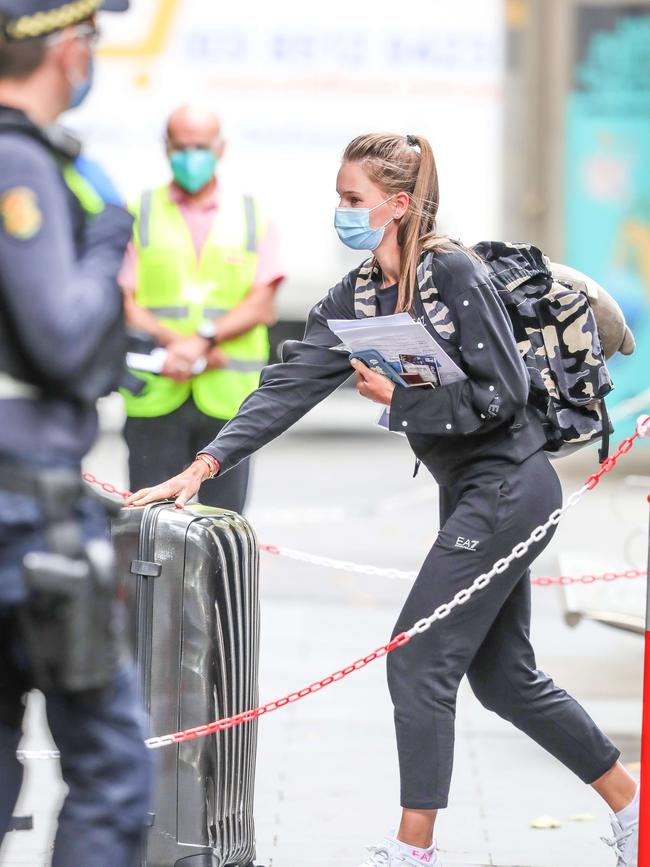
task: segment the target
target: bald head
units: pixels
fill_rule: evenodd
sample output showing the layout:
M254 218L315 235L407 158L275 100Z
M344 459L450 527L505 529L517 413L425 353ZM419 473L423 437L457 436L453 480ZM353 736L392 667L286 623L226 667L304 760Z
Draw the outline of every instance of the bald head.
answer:
M221 156L223 145L221 134L221 124L217 115L209 109L198 105L187 104L178 108L171 113L167 125L167 142L169 150L195 148L207 148L213 150L217 156Z

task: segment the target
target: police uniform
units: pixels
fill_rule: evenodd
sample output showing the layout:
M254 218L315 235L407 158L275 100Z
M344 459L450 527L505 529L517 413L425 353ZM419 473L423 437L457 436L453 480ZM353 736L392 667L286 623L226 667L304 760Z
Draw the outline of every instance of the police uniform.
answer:
M396 625L395 635L411 626L487 571L561 504L561 486L543 450L546 437L540 423L526 413L529 380L513 336L510 322L482 263L459 248L434 252L431 282L436 287L453 339L445 340L434 326L421 297L416 292L414 313L468 378L434 390L396 386L391 403L390 428L405 433L418 460L426 466L440 486L440 532L427 556ZM388 657L388 680L394 706L401 779L401 803L404 808L437 809L447 805L453 758L455 702L459 682L465 674L481 703L516 725L589 784L613 766L620 754L579 705L538 668L530 641L530 565L550 539L551 533L471 601ZM383 289L377 268L365 282L356 270L347 275L309 314L304 341L284 343L284 362L264 369L260 386L212 444L202 450L217 459L223 473L286 429L337 388L351 375L350 360L327 325L327 319L347 319L395 313L397 287Z
M62 772L69 791L60 815L53 860L54 867L133 867L147 816L151 785L150 761L143 740L146 734L132 670L115 657L97 676L68 682L36 669L30 642L38 644L39 631L28 639L27 623L34 623L33 599L27 588L24 563L59 545L64 550L108 549L108 523L103 505L80 490L80 461L95 440L98 422L93 399L111 387L123 363L122 304L116 278L133 221L123 209L108 205L74 165L74 154L60 149L22 111L0 105L0 363L0 715L0 840L9 826L22 780L22 767L15 756L21 733L25 694L37 683L43 686L50 729L61 754ZM22 42L79 23L97 12L102 0L0 0L0 41ZM104 8L126 9L125 0L108 0ZM86 561L69 558L63 562L82 568ZM40 611L44 622L54 609Z

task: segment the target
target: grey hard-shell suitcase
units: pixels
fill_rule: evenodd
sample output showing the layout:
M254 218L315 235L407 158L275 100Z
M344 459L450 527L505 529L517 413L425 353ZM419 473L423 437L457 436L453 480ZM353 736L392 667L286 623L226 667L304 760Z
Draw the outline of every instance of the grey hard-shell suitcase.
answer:
M238 514L196 505L180 511L168 503L123 510L112 526L120 576L124 582L134 653L139 674L142 700L151 718L152 736L173 733L258 706L259 612L258 581L258 550L252 528ZM157 750L156 797L141 867L223 867L230 864L252 867L255 854L253 807L257 734L256 721L223 732Z

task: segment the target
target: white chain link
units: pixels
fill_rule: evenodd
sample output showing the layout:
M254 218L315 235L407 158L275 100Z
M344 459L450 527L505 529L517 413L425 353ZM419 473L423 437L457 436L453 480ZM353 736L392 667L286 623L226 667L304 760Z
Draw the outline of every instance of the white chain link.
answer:
M458 591L450 602L440 605L429 617L421 619L406 632L411 638L430 629L434 623L447 617L455 608L468 602L475 592L487 588L493 577L506 571L514 560L524 557L533 543L543 541L552 526L557 526L566 512L577 505L590 488L586 483L581 489L571 494L564 506L553 511L545 523L534 528L526 540L516 544L508 555L496 561L489 571L477 577L470 587ZM395 573L399 570L379 570L374 567L361 567L357 564L348 564L344 561L335 561L328 558L317 558L297 552L292 552L298 560L326 565L336 564L337 568L348 566L356 567L350 571L359 571L363 569L372 569L371 574ZM149 738L145 743L151 750L175 744L175 740L170 734ZM279 554L291 549L274 548ZM403 577L412 573L397 573ZM285 556L292 556L288 552Z
M490 583L493 577L506 571L514 560L522 557L526 554L533 543L541 542L546 536L551 528L560 522L566 511L576 506L584 495L590 489L588 485L584 485L580 490L573 493L568 499L564 506L553 511L545 523L536 527L530 534L528 539L515 545L508 555L496 561L489 571L478 576L470 587L458 591L450 602L442 604L429 616L419 621L405 633L412 637L427 631L437 621L444 619L457 607L466 603L471 599L475 592L486 588Z
M406 571L393 568L380 567L316 555L281 546L269 545L263 545L261 549L271 554L288 558L293 560L327 568L335 569L347 572L404 581L413 583L418 575L418 571ZM531 541L540 542L545 536L547 531L543 525L532 531L536 535L527 541L518 543L513 550L514 557L521 558L527 553ZM560 516L552 522L557 523L566 510L576 505L580 500L587 488L585 487L579 491L574 492L568 499L562 510L557 510ZM507 564L497 569L497 573L505 571L511 560Z
M164 736L152 737L145 740L145 744L147 748L152 749L158 749L166 746L170 746L174 744L173 738L169 735Z
M57 750L19 750L16 752L16 756L20 761L31 760L56 760L60 758L60 752Z
M404 571L393 568L384 568L366 564L360 564L350 561L342 560L311 554L280 546L265 546L263 550L298 561L333 569L349 572L409 581L414 581L417 576L417 572Z

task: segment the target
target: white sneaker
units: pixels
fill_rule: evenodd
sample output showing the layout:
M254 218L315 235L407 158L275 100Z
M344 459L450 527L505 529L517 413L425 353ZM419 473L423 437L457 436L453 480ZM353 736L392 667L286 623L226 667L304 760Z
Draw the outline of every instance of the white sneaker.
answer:
M429 867L442 867L441 861L439 860L435 840L430 848L426 850L418 849L410 849L393 837L387 835L381 844L368 847L369 857L358 867L421 867L425 865Z
M610 816L612 829L614 834L613 838L601 838L606 844L615 850L617 857L616 867L637 867L638 857L638 848L639 824L638 820L624 830L614 815Z

